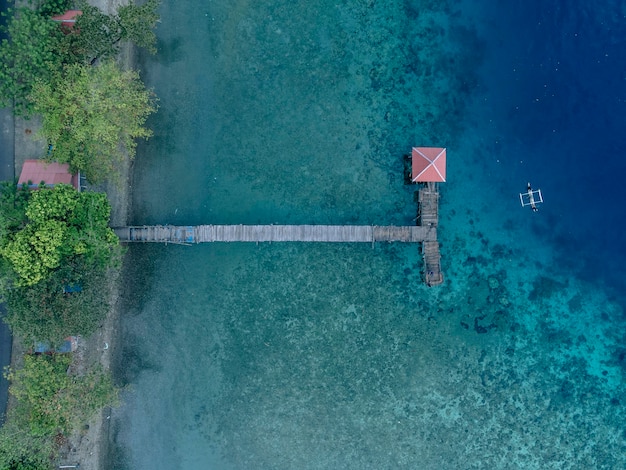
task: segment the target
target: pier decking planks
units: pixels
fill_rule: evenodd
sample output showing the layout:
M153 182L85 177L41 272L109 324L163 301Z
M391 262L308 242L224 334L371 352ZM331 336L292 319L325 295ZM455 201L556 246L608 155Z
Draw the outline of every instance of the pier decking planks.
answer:
M335 243L339 242L358 243L392 242L421 243L424 262L424 280L429 287L443 283L443 276L441 268L439 244L437 238L439 192L435 183L429 183L418 192L418 214L416 226L370 226L348 225L215 225L181 226L160 225L152 226L132 226L113 228L122 243L128 242L187 244L222 242L322 242Z
M418 203L419 201L418 212L418 224L422 226L430 226L428 225L437 226L438 224L438 210L439 194L435 187L429 187L419 190Z
M439 244L437 241L425 241L422 246L422 250L424 259L424 275L425 281L429 286L438 285L443 282L443 275L441 270Z
M192 243L223 242L383 242L406 242L413 243L437 240L436 228L432 226L367 226L345 225L211 225L189 226L141 226L121 227L113 229L122 242L148 242L185 244Z
M423 227L429 227L436 230L438 223L438 211L439 193L437 187L434 183L428 183L426 187L419 190L418 199L419 205L417 222ZM435 238L434 240L425 240L422 246L422 250L424 261L424 279L428 286L438 285L443 283L443 276L441 268L439 244Z

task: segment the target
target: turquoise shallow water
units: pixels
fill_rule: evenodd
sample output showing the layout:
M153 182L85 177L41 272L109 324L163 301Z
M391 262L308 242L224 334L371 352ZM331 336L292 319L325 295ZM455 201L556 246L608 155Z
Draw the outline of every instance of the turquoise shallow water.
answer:
M132 246L128 253L120 341L115 350L117 380L126 386L123 405L111 414L111 469L260 469L623 468L624 387L623 312L617 300L560 265L564 255L549 241L553 215L537 219L518 208L516 184L534 173L499 150L497 140L507 137L508 148L517 148L512 133L504 133L481 102L495 96L486 90L491 50L486 43L490 16L452 2L397 2L217 1L163 2L158 55L141 59L143 76L161 98L161 109L152 121L156 136L140 149L135 167L133 223L283 223L408 224L415 218L414 187L402 185L402 157L414 145L446 145L449 150L448 182L442 188L441 236L445 285L429 289L421 281L418 247L399 245L290 244L178 246Z

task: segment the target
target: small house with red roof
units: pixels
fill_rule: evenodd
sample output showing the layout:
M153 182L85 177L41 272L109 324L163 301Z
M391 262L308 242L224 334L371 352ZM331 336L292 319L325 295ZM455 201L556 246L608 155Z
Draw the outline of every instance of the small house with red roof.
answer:
M412 150L412 171L411 178L413 183L426 182L446 182L446 148L428 147L414 147Z
M82 15L82 10L69 10L61 15L54 16L51 18L52 20L60 23L62 29L67 33L71 32L75 25L78 16Z
M70 184L80 192L80 177L78 173L72 174L67 163L47 162L42 160L30 159L24 162L20 176L18 181L18 185L26 184L31 189L37 189L42 184L47 187L53 187L57 184Z

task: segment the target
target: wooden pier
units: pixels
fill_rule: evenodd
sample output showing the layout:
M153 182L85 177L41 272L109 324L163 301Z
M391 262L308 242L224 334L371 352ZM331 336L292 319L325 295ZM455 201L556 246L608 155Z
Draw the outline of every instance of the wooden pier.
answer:
M432 226L365 226L343 225L216 225L182 226L156 225L158 226L133 226L113 228L122 243L137 242L148 242L182 244L190 244L220 242L364 242L370 243L383 242L398 242L417 243L437 240L436 228Z
M438 210L439 193L435 184L429 185L419 190L418 198L418 214L416 226L368 226L346 225L210 225L188 226L157 225L153 226L130 226L113 228L121 243L158 243L191 245L192 244L222 242L303 242L352 243L400 242L409 243L421 243L424 262L424 280L428 286L440 285L443 281L440 260L439 244L437 240Z
M444 281L441 268L439 244L437 237L439 194L436 182L428 182L419 190L418 198L417 226L300 225L215 225L181 226L162 225L148 226L130 226L113 228L121 243L163 243L188 245L202 243L227 242L292 242L365 243L390 242L421 243L424 262L424 282L429 286L439 285Z
M436 230L438 223L438 212L439 196L438 187L433 183L428 183L425 187L419 190L418 199L418 212L417 223L422 227ZM424 259L424 279L428 286L440 285L443 281L443 276L441 268L439 244L436 238L433 240L424 240L422 247L422 251Z
M418 212L417 223L421 226L432 226L436 227L438 224L438 213L439 193L437 188L434 184L426 186L425 188L419 190L418 195Z

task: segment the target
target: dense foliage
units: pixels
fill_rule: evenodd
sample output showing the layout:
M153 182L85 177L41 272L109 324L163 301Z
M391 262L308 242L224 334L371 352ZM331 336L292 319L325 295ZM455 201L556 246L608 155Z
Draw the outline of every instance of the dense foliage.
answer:
M68 406L64 401L62 394L69 383L69 377L67 373L71 360L70 355L25 355L24 368L14 371L10 371L6 376L11 383L10 392L18 401L17 413L21 420L28 423L31 434L41 436L54 434L58 430L66 429L71 418L67 411Z
M42 135L55 146L51 157L56 161L70 164L72 171L80 171L92 182L99 182L108 177L116 177L120 165L125 159L134 157L137 138L148 138L152 132L144 126L147 117L156 110L155 98L145 87L135 71L122 71L113 61L107 61L96 67L73 64L55 74L50 82L40 82L35 86L32 96L35 111L43 116Z
M24 190L18 190L18 186L14 183L10 182L0 182L0 240L5 240L11 234L23 228L26 224L28 220L26 216L26 208L31 192Z
M133 4L120 6L116 15L106 15L96 7L83 3L79 5L83 13L77 18L76 29L80 34L68 35L69 49L73 51L78 61L87 64L93 64L96 60L113 58L119 51L120 41L130 41L136 45L147 49L151 52L155 52L156 37L154 33L154 28L159 18L157 11L159 0L149 0L139 7Z
M5 319L15 333L29 345L38 340L47 340L57 347L67 335L89 335L102 323L108 310L107 270L119 253L118 239L108 226L110 207L104 194L88 192L79 193L72 186L58 185L51 189L32 191L17 188L15 184L4 183L0 187L0 247L2 274L2 293L8 307ZM80 375L68 373L71 355L26 355L23 369L9 371L10 391L17 404L10 409L5 425L0 430L0 469L48 469L60 440L64 439L70 428L87 419L98 408L115 401L116 395L110 376L97 367Z
M42 17L50 17L61 14L71 8L74 0L31 0L29 3L32 8L39 13Z
M3 39L0 45L0 107L13 105L15 113L19 115L29 115L32 111L28 98L32 92L32 88L36 81L48 81L54 71L59 69L66 59L62 45L64 38L58 24L51 20L28 8L21 8L8 13L13 15L7 27L8 39Z
M74 29L63 28L59 22L52 21L51 17L66 10L71 3L67 0L35 0L31 8L24 7L8 11L9 20L6 28L7 38L0 43L0 107L13 106L16 115L28 116L33 113L32 104L30 100L35 82L49 83L53 73L61 71L65 65L79 64L92 64L98 59L113 58L119 51L120 41L129 41L152 52L155 51L156 38L153 29L158 21L157 9L159 4L159 0L149 0L140 6L132 5L120 6L116 15L106 15L97 8L82 2L77 6L84 12L78 17Z
M106 405L114 405L117 401L117 392L108 374L104 374L101 368L96 368L83 375L78 375L67 372L72 359L69 355L26 355L23 368L16 370L9 370L5 377L11 382L9 392L16 400L16 405L11 411L7 425L0 430L0 469L42 469L50 467L50 457L55 451L55 437L66 435L75 425L88 419L99 409Z
M139 6L132 3L119 7L117 16L120 29L120 39L129 41L138 46L146 49L152 53L156 53L156 36L154 32L157 22L161 19L157 11L160 4L160 0L148 0Z
M76 259L71 263L66 263L52 273L50 277L34 285L8 289L5 295L8 308L5 320L11 327L12 332L32 344L35 340L47 340L54 346L60 344L66 336L77 334L87 336L95 332L105 319L110 307L107 295L108 291L106 272Z
M30 433L26 423L20 422L16 419L14 412L10 412L5 423L0 430L0 469L5 470L51 470L50 456L54 455L55 449L54 439L50 436L36 436Z
M69 163L72 170L81 170L92 183L115 177L119 164L134 156L137 138L147 138L152 134L144 125L148 116L156 110L156 99L143 85L135 71L123 72L113 61L122 41L129 41L154 53L156 41L153 29L158 20L158 0L146 0L141 6L131 5L119 7L116 15L108 15L80 0L30 0L30 7L8 10L7 38L0 43L0 106L13 106L15 114L25 116L41 112L43 120L42 134L52 145L54 152L47 156L52 160ZM33 192L5 183L0 188L0 297L9 304L6 318L14 333L31 344L36 340L47 340L56 346L68 335L89 335L102 323L109 308L107 279L120 251L117 238L108 226L110 207L104 194L79 192L66 184ZM70 355L26 355L23 369L7 371L14 403L0 432L0 470L35 470L50 469L58 448L71 429L84 422L99 408L116 401L117 393L108 374L96 367L76 375ZM50 18L72 7L82 10L73 28L64 27Z
M8 371L7 378L10 382L10 392L17 400L16 414L19 420L28 424L31 434L37 436L54 435L58 433L67 433L75 422L87 419L95 411L103 406L114 403L116 399L116 392L108 375L102 373L102 369L95 369L83 376L67 373L72 358L67 354L26 355L23 369Z
M1 240L0 253L9 263L16 275L15 283L17 287L32 286L50 277L51 273L60 267L62 263L70 263L77 258L81 258L91 265L103 267L110 261L118 244L118 239L108 225L110 213L110 206L104 194L91 192L78 192L70 185L58 185L51 189L38 190L32 194L25 209L27 223L19 230L8 233L5 239Z

